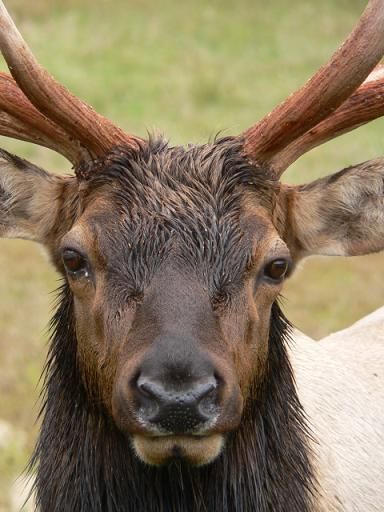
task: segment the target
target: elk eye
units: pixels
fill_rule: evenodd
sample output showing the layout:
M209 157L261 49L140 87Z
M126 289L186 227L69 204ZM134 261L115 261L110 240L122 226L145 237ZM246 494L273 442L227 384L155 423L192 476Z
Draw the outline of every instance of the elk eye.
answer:
M277 259L270 262L265 266L264 271L264 275L269 278L275 281L279 281L284 278L288 270L289 266L289 262L285 259Z
M77 277L81 273L87 273L87 262L85 258L78 252L74 250L70 249L65 249L62 254L62 258L64 266L67 272L71 275Z

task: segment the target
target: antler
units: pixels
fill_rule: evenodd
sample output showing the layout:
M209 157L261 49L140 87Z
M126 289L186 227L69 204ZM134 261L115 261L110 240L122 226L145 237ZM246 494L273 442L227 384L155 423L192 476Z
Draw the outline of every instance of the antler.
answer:
M2 115L2 121L1 125L4 129L4 134L11 133L13 137L18 128L30 128L30 123L27 115L33 111L35 120L32 124L36 131L32 134L19 133L18 138L35 141L44 133L41 140L45 145L63 154L76 164L88 153L88 158L102 155L116 145L127 145L137 149L141 140L137 137L127 134L97 112L91 107L74 96L63 86L52 77L40 66L20 34L1 0L0 1L0 49L17 84L29 100L43 116L38 117L24 98L23 106L27 108L23 116L17 101L20 101L20 95L15 95L16 103L7 103L6 116ZM56 126L51 135L47 131L48 125L52 129L53 124ZM0 92L4 92L4 82L2 82ZM17 122L11 118L18 118Z
M243 133L245 154L254 161L272 166L271 162L276 163L274 157L304 134L329 116L350 96L365 79L381 58L384 53L384 0L370 0L357 25L344 43L335 53L328 63L321 68L310 80L260 121ZM285 170L283 165L279 170L275 169L280 174ZM295 153L300 154L298 146Z
M359 127L375 119L384 115L384 65L379 65L375 69L368 77L364 83L333 113L313 128L285 148L282 152L278 153L271 159L270 164L275 171L280 175L295 161L303 154L320 145L330 140Z
M88 152L83 149L80 144L68 137L66 133L56 125L44 116L32 105L19 88L15 81L8 74L0 72L0 133L6 136L30 142L47 147L61 154L75 165L78 165L89 156Z

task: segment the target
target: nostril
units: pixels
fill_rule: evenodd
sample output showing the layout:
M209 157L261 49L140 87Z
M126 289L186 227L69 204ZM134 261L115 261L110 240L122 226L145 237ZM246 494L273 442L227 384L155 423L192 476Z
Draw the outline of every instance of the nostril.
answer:
M136 385L141 397L149 399L159 403L167 399L167 394L164 388L161 384L140 376L137 381Z
M204 399L207 395L212 394L213 391L215 391L217 386L216 383L210 382L208 383L203 384L197 389L196 394L196 400L200 400Z
M161 400L161 394L158 386L154 383L141 376L136 380L137 396L139 404L140 414L148 418L155 417L158 413L160 408Z
M143 381L145 382L140 382L140 379L137 384L137 388L138 388L142 395L148 398L156 398L153 388L153 385L149 382Z
M218 389L217 381L213 382L210 382L204 385L204 386L200 391L199 400L198 398L197 408L200 414L205 417L210 417L217 412Z

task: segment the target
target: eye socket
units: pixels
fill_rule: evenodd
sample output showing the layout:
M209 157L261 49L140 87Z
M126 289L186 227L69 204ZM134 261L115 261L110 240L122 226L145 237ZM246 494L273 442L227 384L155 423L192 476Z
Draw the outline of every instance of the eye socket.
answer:
M72 276L76 277L80 274L88 274L88 267L86 259L78 252L72 249L65 249L62 254L62 260L65 268L68 273Z
M272 261L267 264L264 269L264 275L274 281L281 281L286 275L288 271L289 267L289 262L285 259L281 258Z

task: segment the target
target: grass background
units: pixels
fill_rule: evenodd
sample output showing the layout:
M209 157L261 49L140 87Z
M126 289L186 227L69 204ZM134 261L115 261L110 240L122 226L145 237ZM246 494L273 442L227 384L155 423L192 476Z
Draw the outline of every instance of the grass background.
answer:
M155 129L167 135L173 143L203 142L222 129L224 134L238 133L261 117L302 83L330 56L350 30L366 3L362 0L291 0L273 0L266 2L259 0L159 0L8 0L7 4L23 34L41 63L57 78L74 92L127 130L143 136ZM9 511L8 491L13 479L22 469L32 449L37 429L35 422L38 406L39 377L46 353L47 337L46 326L50 315L57 279L41 249L32 243L0 240L0 420L11 426L12 435L0 437L0 512ZM360 258L325 258L307 260L285 288L285 309L289 318L302 330L316 338L345 326L383 304L382 273L384 269L383 254ZM383 153L383 121L379 120L312 152L295 164L283 179L293 183L304 182ZM47 150L0 137L0 145L54 172L69 172L70 168L62 158ZM0 69L7 69L1 61Z

